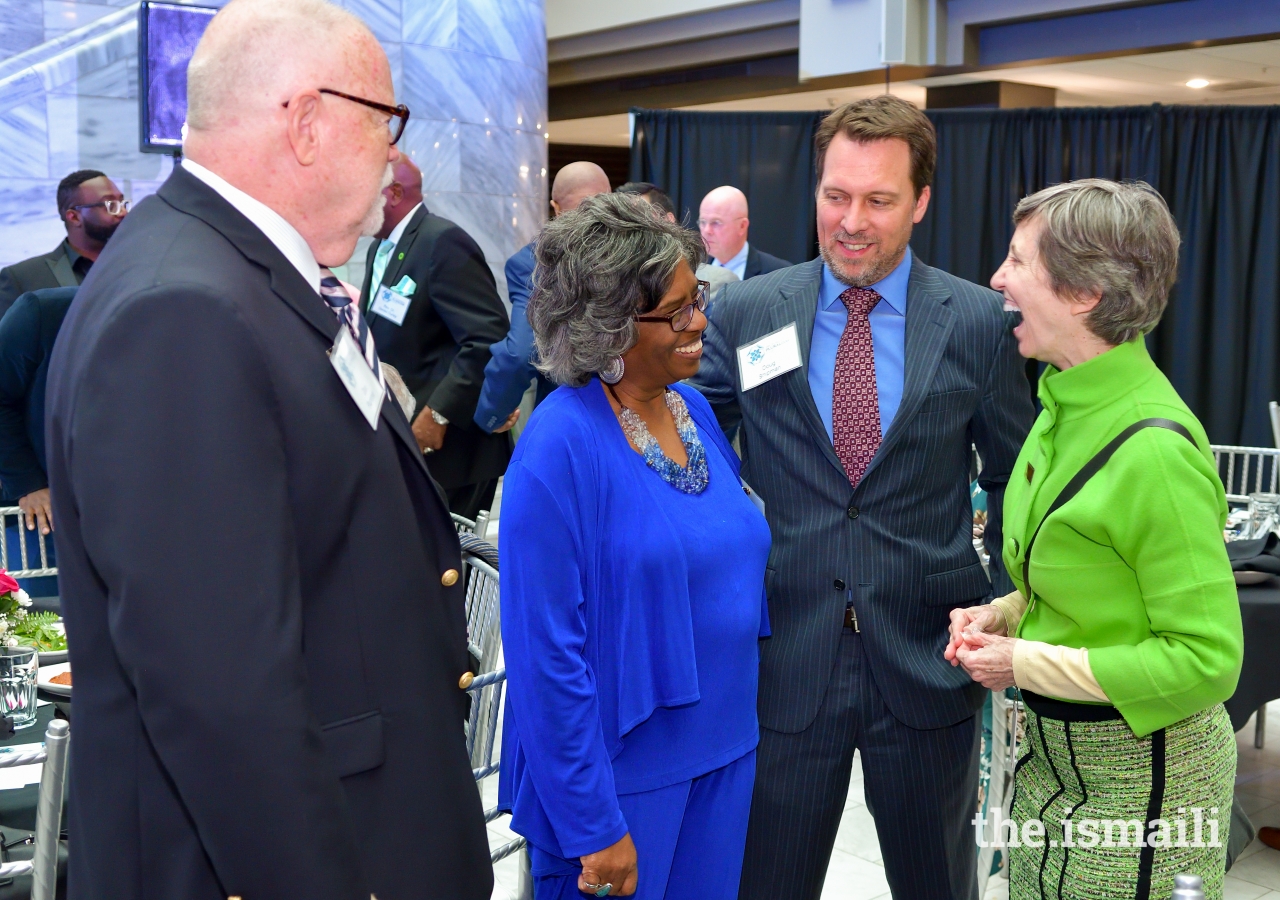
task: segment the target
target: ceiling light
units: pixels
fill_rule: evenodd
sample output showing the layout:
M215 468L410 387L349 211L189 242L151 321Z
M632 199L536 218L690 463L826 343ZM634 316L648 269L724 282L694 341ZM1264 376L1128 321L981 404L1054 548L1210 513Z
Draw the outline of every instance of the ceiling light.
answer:
M1186 82L1187 87L1195 89L1203 89L1209 85L1209 81L1203 78L1194 78Z

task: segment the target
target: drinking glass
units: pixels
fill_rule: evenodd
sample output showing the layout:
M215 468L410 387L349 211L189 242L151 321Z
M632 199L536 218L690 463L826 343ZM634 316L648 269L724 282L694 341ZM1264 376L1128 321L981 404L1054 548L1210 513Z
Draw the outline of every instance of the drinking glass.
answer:
M1264 537L1271 531L1280 526L1280 494L1272 493L1250 493L1248 497L1249 521L1249 538L1256 539Z
M37 708L37 684L38 656L33 647L0 647L0 713L12 717L15 731L35 724Z

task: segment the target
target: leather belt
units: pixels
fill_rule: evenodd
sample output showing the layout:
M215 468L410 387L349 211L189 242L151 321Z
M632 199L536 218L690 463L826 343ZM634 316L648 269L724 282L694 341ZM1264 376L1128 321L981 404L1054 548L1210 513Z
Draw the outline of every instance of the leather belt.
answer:
M847 606L844 619L844 627L860 633L857 620L856 614L852 606Z

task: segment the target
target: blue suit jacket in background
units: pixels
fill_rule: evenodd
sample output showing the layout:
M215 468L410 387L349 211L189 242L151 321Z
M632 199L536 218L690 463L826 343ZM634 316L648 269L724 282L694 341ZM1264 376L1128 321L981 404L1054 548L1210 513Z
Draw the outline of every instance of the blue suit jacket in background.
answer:
M808 384L809 349L822 275L821 258L724 287L705 333L701 370L692 382L710 401L726 431L741 424L744 457L741 475L763 498L774 541L766 576L772 639L761 644L760 722L772 731L798 733L815 721L837 659L847 602L853 604L870 668L890 713L912 728L938 728L959 722L980 707L986 690L943 659L951 609L986 602L994 589L973 548L969 469L974 444L984 464L979 481L990 497L987 536L995 594L1013 590L1000 562L1001 500L1014 463L1034 416L1024 367L998 294L925 265L916 257L910 273L905 330L905 371L901 406L858 486L852 488L823 424ZM742 392L736 349L795 323L803 365Z
M45 391L49 362L57 335L78 288L67 287L37 290L22 294L0 320L0 487L3 491L3 502L13 504L27 494L48 487L45 447L44 417Z
M474 420L484 431L491 432L501 425L518 406L532 379L537 379L536 407L556 387L538 372L533 363L535 351L533 332L527 316L527 306L531 293L535 260L532 241L513 255L506 263L505 271L511 308L511 329L505 339L490 346L491 358L484 369L484 380Z

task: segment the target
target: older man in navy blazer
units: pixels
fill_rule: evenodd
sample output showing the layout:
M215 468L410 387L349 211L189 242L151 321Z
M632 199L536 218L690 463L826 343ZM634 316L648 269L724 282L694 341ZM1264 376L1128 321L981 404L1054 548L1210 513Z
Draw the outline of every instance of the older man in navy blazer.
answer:
M823 258L724 288L705 336L703 366L696 380L727 428L742 426L744 477L764 499L774 542L766 577L773 636L762 644L758 769L740 897L765 900L818 899L846 800L854 750L861 750L867 804L875 819L888 881L899 900L969 900L976 897L976 851L968 822L976 810L979 734L975 717L984 693L943 659L950 608L987 602L994 588L972 547L968 473L973 445L984 463L980 480L989 493L988 545L998 548L1002 491L1033 416L1028 383L998 295L924 265L908 248L911 229L927 210L936 149L932 125L914 106L886 95L835 110L818 130L818 232ZM1011 589L995 552L990 564L997 594Z
M376 231L383 211L378 192L401 125L386 54L363 22L325 0L231 0L206 29L188 70L188 130L183 163L124 222L80 290L54 347L48 382L47 451L75 695L68 829L75 847L67 874L71 900L238 897L304 900L487 900L493 890L483 812L465 746L467 642L458 537L401 408L386 392L368 324L329 267L349 258L361 233Z

